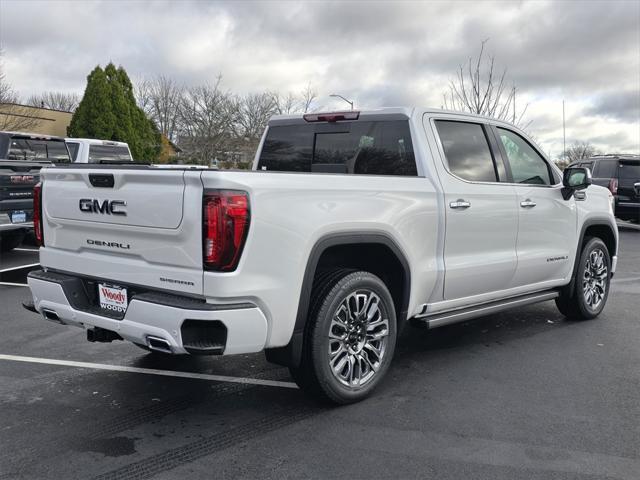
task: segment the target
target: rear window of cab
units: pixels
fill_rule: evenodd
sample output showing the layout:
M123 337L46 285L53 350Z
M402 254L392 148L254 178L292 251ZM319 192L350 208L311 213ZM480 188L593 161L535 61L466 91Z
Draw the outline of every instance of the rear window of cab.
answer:
M389 121L367 121L301 124L269 127L259 159L258 170L290 172L328 173L413 176L417 175L416 163L407 119Z

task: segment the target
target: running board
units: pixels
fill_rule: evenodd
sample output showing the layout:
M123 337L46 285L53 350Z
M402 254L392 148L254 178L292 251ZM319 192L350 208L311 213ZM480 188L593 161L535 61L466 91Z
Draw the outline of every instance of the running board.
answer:
M426 324L428 328L434 328L500 312L506 310L540 302L551 300L556 298L561 294L556 290L535 293L519 296L455 310L412 319L414 322Z

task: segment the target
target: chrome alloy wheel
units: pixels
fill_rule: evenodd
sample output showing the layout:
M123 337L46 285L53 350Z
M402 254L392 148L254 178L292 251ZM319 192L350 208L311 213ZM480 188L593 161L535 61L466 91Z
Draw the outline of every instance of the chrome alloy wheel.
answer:
M386 310L378 295L367 289L359 289L346 297L335 311L331 323L329 333L329 365L333 375L341 384L353 388L359 388L370 382L380 368L387 349L389 330L389 322Z
M604 253L601 249L597 248L590 252L585 262L582 282L584 299L586 304L594 311L600 306L605 296L607 286L608 272L607 265L605 259Z

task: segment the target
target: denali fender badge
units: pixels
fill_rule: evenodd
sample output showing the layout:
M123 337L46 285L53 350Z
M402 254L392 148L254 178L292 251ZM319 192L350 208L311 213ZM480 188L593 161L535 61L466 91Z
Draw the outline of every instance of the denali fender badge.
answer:
M79 209L84 212L89 213L119 215L126 216L126 212L125 208L127 205L126 201L120 200L107 200L101 201L97 199L79 199Z
M564 261L568 259L569 257L565 255L566 256L560 256L547 258L547 260L545 261L549 262Z
M86 242L90 245L102 246L104 247L113 248L126 249L126 250L130 249L130 244L124 244L116 242L108 242L99 240L87 239Z

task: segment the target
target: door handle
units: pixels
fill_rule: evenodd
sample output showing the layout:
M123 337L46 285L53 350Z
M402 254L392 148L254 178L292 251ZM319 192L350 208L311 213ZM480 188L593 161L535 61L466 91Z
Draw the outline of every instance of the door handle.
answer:
M524 208L531 208L536 206L537 204L529 199L525 199L527 200L520 202L520 206Z
M459 199L454 202L450 202L449 206L453 209L465 209L470 207L471 203L462 199Z

